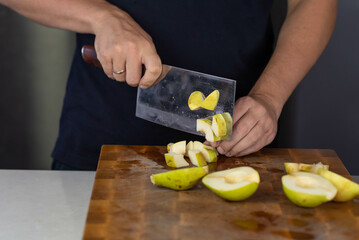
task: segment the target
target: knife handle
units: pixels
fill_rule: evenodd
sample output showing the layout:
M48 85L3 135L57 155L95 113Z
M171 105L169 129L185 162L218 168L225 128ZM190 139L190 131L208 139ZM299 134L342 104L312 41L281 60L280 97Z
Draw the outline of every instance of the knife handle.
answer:
M97 57L96 51L93 45L84 45L81 50L82 57L85 62L96 67L101 68L102 68L102 66L100 62Z

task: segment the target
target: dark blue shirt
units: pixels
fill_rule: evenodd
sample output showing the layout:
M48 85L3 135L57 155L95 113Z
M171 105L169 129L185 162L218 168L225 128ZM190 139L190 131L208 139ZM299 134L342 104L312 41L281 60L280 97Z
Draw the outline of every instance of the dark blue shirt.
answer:
M158 53L163 63L215 75L237 80L237 87L236 98L246 95L260 75L268 61L273 49L273 37L270 19L272 1L268 0L160 0L153 1L143 0L115 0L110 2L118 6L132 16L152 38ZM102 70L87 64L81 59L81 46L88 44L94 44L94 35L77 34L77 44L71 70L68 81L61 119L59 136L54 150L52 154L53 158L76 169L95 170L97 166L101 145L106 144L139 145L161 145L182 140L205 140L203 138L160 126L135 117L135 109L137 89L122 83L111 80L104 74Z

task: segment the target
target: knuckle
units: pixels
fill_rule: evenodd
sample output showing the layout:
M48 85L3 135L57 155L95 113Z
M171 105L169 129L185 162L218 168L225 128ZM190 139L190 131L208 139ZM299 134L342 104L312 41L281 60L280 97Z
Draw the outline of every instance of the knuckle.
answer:
M156 75L156 76L161 74L162 70L162 69L161 65L157 64L156 64L152 66L148 69L147 69L151 75Z

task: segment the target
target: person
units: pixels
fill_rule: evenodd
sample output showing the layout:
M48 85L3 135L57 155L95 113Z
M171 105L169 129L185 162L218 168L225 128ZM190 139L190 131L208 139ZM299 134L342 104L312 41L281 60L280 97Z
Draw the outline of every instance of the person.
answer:
M77 32L77 44L69 77L60 124L60 130L57 142L52 155L54 159L53 169L73 169L96 170L101 144L130 144L161 145L180 140L194 140L195 136L160 126L135 117L136 87L147 88L155 84L162 71L162 63L237 80L236 100L233 117L233 132L232 139L215 143L207 143L217 148L218 152L227 156L244 156L259 150L272 142L276 135L278 120L285 102L319 57L329 40L335 25L337 0L288 0L286 18L281 28L275 48L273 50L273 36L270 20L272 1L268 0L252 1L224 1L160 0L156 1L138 0L61 0L0 0L0 2L24 16L43 25ZM88 44L94 45L103 70L87 64L81 59L81 47ZM142 76L142 64L146 70Z

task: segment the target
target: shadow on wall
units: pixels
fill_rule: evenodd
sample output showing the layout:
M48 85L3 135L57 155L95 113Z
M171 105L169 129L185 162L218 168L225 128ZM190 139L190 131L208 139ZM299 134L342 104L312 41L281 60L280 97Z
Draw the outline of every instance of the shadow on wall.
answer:
M1 129L0 136L0 168L13 169L50 169L51 160L50 155L57 137L59 120L66 82L72 58L75 40L74 34L41 26L24 18L5 7L0 6L0 45L2 62L0 66L0 109L1 113L0 120Z
M286 147L309 148L334 149L348 170L353 175L359 175L359 163L356 151L359 144L359 69L359 26L354 22L359 22L359 1L338 1L338 13L336 27L333 35L326 49L317 63L298 87L286 105L281 120L282 126L279 133L279 141L281 146Z

